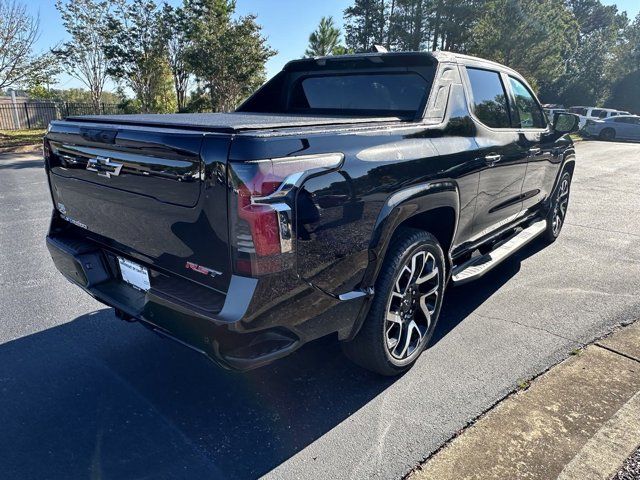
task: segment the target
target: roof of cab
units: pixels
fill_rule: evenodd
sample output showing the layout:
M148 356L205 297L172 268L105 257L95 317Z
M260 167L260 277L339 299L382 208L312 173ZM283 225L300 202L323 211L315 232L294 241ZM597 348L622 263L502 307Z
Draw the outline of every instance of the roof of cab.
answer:
M429 65L439 62L449 62L461 64L481 64L505 71L521 77L518 72L502 64L490 60L463 54L445 51L404 51L402 52L377 52L330 56L323 56L299 59L288 62L282 70L287 71L313 70L326 67L329 62L335 65L342 63L346 64L360 61L381 64L388 66Z

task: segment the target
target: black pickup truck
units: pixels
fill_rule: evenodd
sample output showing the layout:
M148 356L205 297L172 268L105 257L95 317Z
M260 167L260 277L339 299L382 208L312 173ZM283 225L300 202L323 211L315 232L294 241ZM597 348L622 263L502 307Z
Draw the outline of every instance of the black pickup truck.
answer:
M336 333L347 355L358 364L387 376L409 369L425 348L435 328L446 287L475 280L534 238L551 243L559 234L565 216L575 161L573 144L567 134L577 129L577 116L561 113L550 124L522 75L499 64L455 53L367 53L293 61L232 113L148 115L82 116L52 122L44 142L45 163L54 207L47 243L55 265L67 278L100 301L115 308L117 317L138 322L201 352L227 368L243 370L267 364L320 337Z

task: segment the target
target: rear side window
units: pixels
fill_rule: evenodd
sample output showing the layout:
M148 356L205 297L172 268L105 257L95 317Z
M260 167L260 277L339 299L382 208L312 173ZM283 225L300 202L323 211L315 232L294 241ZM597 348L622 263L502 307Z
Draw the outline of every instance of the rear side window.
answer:
M369 74L358 75L329 75L306 77L297 82L293 89L289 109L294 111L327 112L338 111L358 114L384 114L415 115L422 106L430 84L420 75L413 73L391 74Z
M619 117L614 119L614 122L621 123L633 124L637 124L640 123L640 118L626 117Z
M484 124L493 128L510 128L510 122L506 92L502 83L499 73L491 71L466 67L470 83L473 99L473 108L475 116Z
M573 107L568 109L568 111L575 114L585 116L587 112L586 108L580 107Z
M546 124L543 113L533 95L523 83L513 77L509 77L509 81L514 95L516 108L520 121L520 128L545 128Z
M606 117L607 113L606 111L599 109L593 109L591 112L591 116L594 117L602 118Z

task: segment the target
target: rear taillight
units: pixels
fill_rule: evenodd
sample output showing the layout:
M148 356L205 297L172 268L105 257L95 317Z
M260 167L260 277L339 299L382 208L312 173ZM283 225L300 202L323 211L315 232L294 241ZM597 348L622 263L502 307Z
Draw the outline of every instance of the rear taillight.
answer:
M343 154L323 154L241 162L229 162L229 182L231 190L230 207L230 235L233 255L234 269L237 274L255 276L282 270L289 268L293 265L293 243L294 238L293 211L296 189L306 177L339 167L343 158Z

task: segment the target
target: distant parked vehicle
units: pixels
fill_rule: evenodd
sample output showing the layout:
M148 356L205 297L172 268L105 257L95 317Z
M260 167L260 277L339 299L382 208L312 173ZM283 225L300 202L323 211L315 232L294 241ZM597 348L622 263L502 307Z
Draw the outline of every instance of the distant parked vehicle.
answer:
M578 106L568 108L567 112L575 114L580 118L579 128L582 129L586 126L587 120L598 120L623 115L629 115L629 112L612 109L594 107Z
M603 120L587 120L586 125L583 130L586 135L604 140L624 139L625 140L636 140L640 141L640 116L628 115L620 115L607 118Z

